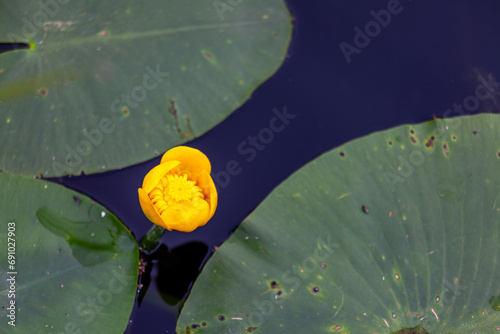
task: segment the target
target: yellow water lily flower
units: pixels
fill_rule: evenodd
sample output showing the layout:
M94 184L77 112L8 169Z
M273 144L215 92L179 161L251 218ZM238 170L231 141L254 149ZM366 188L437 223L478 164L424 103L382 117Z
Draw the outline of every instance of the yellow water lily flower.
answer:
M201 226L205 225L214 215L217 205L218 195L213 181L210 175L211 169L210 161L201 151L188 147L180 146L167 151L163 156L159 165L155 167L145 176L142 186L138 190L140 205L146 217L154 223L169 230L176 230L184 232L190 232Z

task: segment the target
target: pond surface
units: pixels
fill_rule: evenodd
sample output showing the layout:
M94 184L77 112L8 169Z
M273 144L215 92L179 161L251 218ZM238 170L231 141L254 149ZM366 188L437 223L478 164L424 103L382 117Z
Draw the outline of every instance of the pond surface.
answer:
M277 73L260 87L245 104L220 124L204 135L186 144L201 150L210 158L219 193L219 205L213 219L205 226L191 233L167 232L155 260L149 263L152 281L140 305L132 314L128 333L175 333L175 322L181 300L194 280L202 264L256 206L281 182L295 171L321 154L350 140L404 123L418 123L437 117L446 117L483 112L499 112L491 101L474 106L469 98L481 79L500 77L499 47L500 27L498 16L500 5L497 1L410 1L311 1L289 0L288 5L295 19L295 31L287 59ZM159 163L159 158L118 171L89 176L68 177L59 181L66 186L85 193L111 210L131 229L137 239L142 238L152 225L141 212L136 193L145 174ZM225 172L230 161L237 161L242 172L228 178ZM270 131L272 119L280 116L283 125L279 131ZM260 134L264 141L255 143Z

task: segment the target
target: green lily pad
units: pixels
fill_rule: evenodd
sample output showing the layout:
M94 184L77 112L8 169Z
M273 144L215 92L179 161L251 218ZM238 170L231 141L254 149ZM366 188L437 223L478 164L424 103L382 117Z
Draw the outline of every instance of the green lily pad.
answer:
M422 333L496 333L500 328L498 301L500 290L500 118L496 115L481 115L432 121L418 125L405 125L352 141L321 156L298 171L274 190L207 262L182 310L177 326L180 333Z
M91 173L124 167L153 158L170 148L202 134L217 124L248 99L252 91L275 72L285 58L292 31L291 16L282 0L226 1L147 0L143 1L85 1L51 0L47 1L24 0L2 3L0 13L0 42L30 43L31 49L0 53L0 138L3 148L0 153L0 170L27 175L59 176L70 174Z
M0 219L1 223L0 240L0 313L1 317L0 332L17 333L124 333L134 304L138 275L138 247L132 235L115 216L103 207L85 196L50 182L2 173L0 173Z

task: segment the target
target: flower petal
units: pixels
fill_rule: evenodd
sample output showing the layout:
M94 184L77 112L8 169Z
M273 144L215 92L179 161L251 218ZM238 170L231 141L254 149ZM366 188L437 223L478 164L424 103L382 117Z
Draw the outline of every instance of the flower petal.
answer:
M198 150L190 147L182 146L177 147L173 148L166 152L161 159L161 163L172 160L180 161L181 163L179 167L180 169L198 173L205 169L210 175L211 169L211 165L209 160L205 154Z
M209 204L204 200L199 199L192 202L188 202L173 206L168 207L162 214L161 217L168 230L177 230L183 232L190 232L201 226L205 225L209 221L208 217L210 210Z
M180 161L168 161L157 166L150 170L143 180L142 188L148 195L158 183L165 174L180 164Z
M138 189L138 190L140 205L146 217L152 222L156 224L165 228L167 228L163 221L161 217L153 205L147 193L141 188Z
M215 212L217 206L218 200L218 196L216 188L212 178L206 171L202 171L199 175L197 181L197 185L201 188L206 200L208 201L210 208L209 219L211 219Z
M212 179L210 177L211 182L210 201L210 209L209 218L207 219L211 219L213 216L216 210L218 202L218 196L216 188L214 183Z

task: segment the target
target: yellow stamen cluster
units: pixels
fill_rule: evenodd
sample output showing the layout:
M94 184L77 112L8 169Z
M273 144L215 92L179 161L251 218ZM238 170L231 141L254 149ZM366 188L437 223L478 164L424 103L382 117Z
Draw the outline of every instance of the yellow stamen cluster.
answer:
M158 183L149 195L150 199L160 215L161 215L166 208L175 204L179 204L183 202L189 202L200 199L205 199L201 189L196 185L196 181L190 180L187 174L180 175L176 174L172 174L168 173Z

